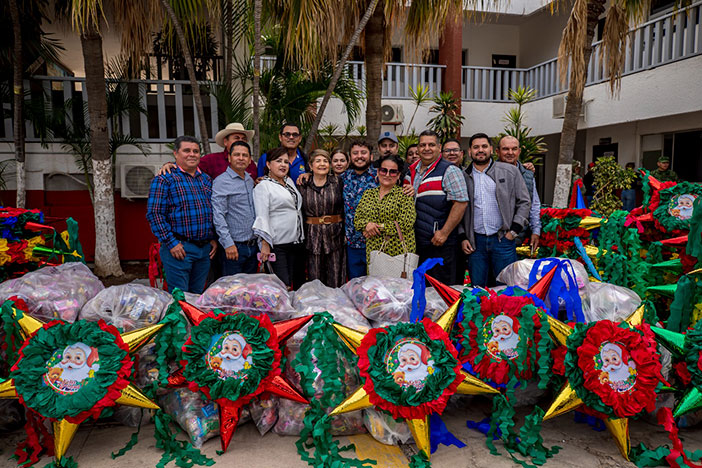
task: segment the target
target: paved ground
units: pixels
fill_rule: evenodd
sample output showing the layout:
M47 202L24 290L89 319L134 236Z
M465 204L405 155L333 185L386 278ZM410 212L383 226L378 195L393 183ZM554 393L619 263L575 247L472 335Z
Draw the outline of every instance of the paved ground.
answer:
M139 443L123 457L112 460L109 454L119 449L128 441L133 429L125 427L86 424L81 427L72 444L69 451L82 468L155 467L160 457L160 451L154 447L153 425L145 426L142 430ZM565 415L544 423L542 434L547 446L558 445L563 449L545 465L555 468L609 467L635 467L622 459L608 432L595 432L585 425L574 423L572 415ZM272 433L261 437L253 424L248 423L241 426L235 434L227 453L220 456L215 453L221 448L217 437L205 443L202 452L215 460L219 466L236 467L294 468L307 466L300 459L295 446L296 437L282 437ZM434 468L453 468L484 467L497 468L518 467L505 452L499 457L491 455L485 446L483 434L466 429L465 419L478 420L489 414L491 405L476 398L459 411L444 415L444 420L451 431L468 445L464 448L442 447L431 457ZM399 448L379 444L368 434L340 438L341 444L355 443L357 457L378 460L378 467L407 467L408 460ZM643 441L650 447L667 443L667 438L662 428L643 421L631 421L631 441L633 446ZM16 466L8 457L22 436L21 431L0 436L0 467ZM702 448L702 426L681 432L687 450ZM44 466L48 460L43 460L36 466Z

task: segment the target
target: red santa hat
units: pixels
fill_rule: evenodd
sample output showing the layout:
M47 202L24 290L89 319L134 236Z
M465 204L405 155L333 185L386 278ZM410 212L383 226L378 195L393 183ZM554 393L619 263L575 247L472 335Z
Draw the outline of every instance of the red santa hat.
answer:
M613 352L617 353L620 357L623 364L627 364L630 359L631 359L628 350L622 344L608 342L604 342L601 347L600 351L600 355L606 351L609 352Z
M95 362L98 361L99 357L97 348L89 346L81 342L77 342L72 345L68 346L66 349L74 348L82 351L86 357L86 364L91 368Z
M501 322L505 322L509 324L512 329L514 333L518 333L520 326L519 321L512 318L505 314L501 314L496 316L493 320L491 324L491 330L494 331L497 323Z
M241 334L237 333L233 333L225 338L224 342L231 340L235 340L239 345L242 350L241 354L246 359L252 351L252 347L247 343L245 339Z

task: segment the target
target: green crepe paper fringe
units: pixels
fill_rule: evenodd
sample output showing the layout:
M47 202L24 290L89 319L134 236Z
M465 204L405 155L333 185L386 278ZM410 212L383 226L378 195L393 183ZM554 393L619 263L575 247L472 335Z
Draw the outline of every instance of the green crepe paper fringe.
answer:
M17 325L16 319L13 316L12 309L14 302L8 300L3 303L0 309L0 317L5 335L5 343L1 344L6 351L7 359L7 374L1 376L4 378L8 376L10 367L18 360L18 352L24 340L20 333L20 329ZM17 308L18 319L23 316L23 311Z
M310 407L303 418L304 426L296 443L297 450L302 460L314 468L328 468L363 467L367 464L376 464L375 460L359 460L342 457L341 452L352 450L356 447L352 445L340 447L338 441L333 440L331 433L331 417L325 412L345 400L344 385L345 368L343 361L350 361L356 367L356 358L340 340L333 328L333 317L325 311L313 317L299 351L292 364L301 377L301 385L305 394L310 401ZM323 395L319 398L315 397L314 381L317 377L315 366L320 370L323 383Z
M670 315L667 322L666 329L680 333L685 331L690 325L690 318L691 312L699 301L700 297L700 290L695 279L688 275L684 275L678 281L673 301L670 306Z
M642 183L643 198L642 207L650 207L650 201L652 193L652 188L650 184L649 179L650 172L644 169L640 169L644 171L644 175L641 179Z
M678 196L685 194L693 194L698 196L702 196L702 185L684 181L677 184L666 189L660 190L660 201L659 205L654 211L653 216L669 233L676 230L688 230L690 227L690 220L683 220L674 216L669 213L669 203L672 198Z
M491 425L486 438L486 444L492 455L500 455L494 444L493 438L498 435L513 461L525 468L531 468L545 464L547 460L559 452L560 447L556 446L548 448L543 445L543 439L541 435L541 424L544 413L542 409L538 407L530 414L525 417L525 421L518 434L515 429L515 411L511 402L515 397L515 389L520 381L514 376L507 385L505 394L496 396L493 401L493 410L491 418ZM527 457L529 461L518 459L517 454Z
M660 446L654 449L650 449L642 443L631 448L629 455L630 461L640 468L649 467L668 466L669 464L665 457L670 456L670 448L667 446ZM697 450L693 452L685 450L687 458L693 462L699 462L702 458L702 450ZM675 459L679 466L685 466L682 455Z
M646 263L641 259L640 252L642 245L636 226L625 227L625 222L629 212L618 210L602 221L598 240L599 246L597 257L597 267L604 281L621 286L630 288L637 292L640 296L644 295L646 287L650 284L646 277L648 270Z
M18 392L22 394L26 405L45 417L55 419L62 419L68 416L75 416L90 409L105 396L109 387L114 384L122 367L122 359L126 356L126 352L114 344L115 336L101 329L97 322L80 322L38 329L29 343L24 348L19 370L10 372ZM42 379L47 370L45 365L55 352L78 341L98 349L100 369L88 383L77 392L67 395L58 394L50 386L44 385Z
M396 406L416 406L439 399L443 393L456 379L454 369L458 364L457 360L444 345L444 342L431 340L422 323L399 323L386 329L387 333L376 333L376 344L368 349L369 368L368 372L374 386L374 390L380 397ZM392 375L387 372L384 360L387 352L394 346L396 342L405 337L415 337L427 346L431 354L435 371L427 377L424 387L419 391L413 387L402 388L396 384Z
M420 451L416 454L410 459L409 468L431 468L431 464L429 460L424 453Z
M702 370L700 367L699 360L702 359L702 320L699 320L695 326L687 331L685 342L685 360L687 367L691 374L691 388L702 388Z
M214 460L204 455L196 448L186 441L176 439L177 431L172 431L170 426L174 419L162 410L157 410L153 419L155 426L156 447L162 449L164 453L155 468L163 468L172 461L175 461L176 465L182 468L190 468L194 465L211 466L215 463Z
M78 468L78 464L72 457L68 456L69 457L64 457L58 462L54 460L47 464L44 468Z
M259 387L260 383L270 372L274 359L274 350L268 347L267 341L271 338L268 330L261 326L259 321L244 314L224 315L220 320L208 318L203 319L197 327L191 328L190 343L186 345L186 354L187 364L184 369L183 374L186 380L194 382L201 387L208 387L212 401L224 397L234 402L243 396L250 395ZM235 331L242 335L251 349L252 363L250 368L246 370L246 379L220 379L217 373L210 369L205 358L210 349L212 337L227 330Z
M132 449L138 442L138 438L140 433L145 409L141 409L140 414L139 422L136 431L130 436L130 440L127 442L125 446L116 452L111 453L111 458L115 459L118 457L122 456Z
M688 237L688 242L686 248L686 253L691 256L696 257L698 261L696 267L699 268L702 263L702 198L698 197L694 203L693 217L690 220L690 225Z

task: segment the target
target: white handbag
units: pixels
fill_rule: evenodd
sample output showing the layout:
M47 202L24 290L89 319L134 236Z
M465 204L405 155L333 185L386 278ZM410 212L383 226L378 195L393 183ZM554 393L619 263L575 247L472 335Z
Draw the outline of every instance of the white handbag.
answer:
M418 265L419 256L413 253L409 253L398 223L394 222L400 240L404 249L404 253L395 256L391 256L383 252L388 239L386 235L380 250L371 250L368 268L369 276L382 277L411 278L411 274Z

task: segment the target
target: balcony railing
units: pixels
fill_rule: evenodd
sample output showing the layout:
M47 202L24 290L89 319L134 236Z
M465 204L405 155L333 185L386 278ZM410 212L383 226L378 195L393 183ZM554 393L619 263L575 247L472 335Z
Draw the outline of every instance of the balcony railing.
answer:
M123 83L130 95L139 99L147 114L132 111L120 117L115 126L123 133L153 143L172 141L178 135L187 134L200 135L189 81L167 80L140 80ZM702 54L702 1L688 7L645 23L631 30L628 34L623 74L628 75ZM462 98L467 101L508 102L508 90L521 85L535 88L539 100L568 90L559 81L556 58L529 68L509 69L467 66L462 68L463 80ZM86 95L83 78L38 76L25 81L25 89L30 91L32 100L43 102L46 108L64 108L70 115L65 124L69 128L76 122L82 121ZM427 86L431 95L438 93L442 85L443 66L414 64L387 63L383 79L383 99L410 99L409 89L420 84ZM588 86L608 80L600 55L601 43L596 42L590 59L587 80ZM215 97L204 94L204 105L210 137L218 131L218 111ZM12 141L12 125L11 104L3 101L4 121L0 128L0 141ZM361 89L365 88L366 75L363 62L348 62L347 72ZM26 124L26 134L28 142L37 142L39 136L30 122ZM262 57L262 70L270 69L275 63L274 57Z
M702 54L702 2L698 2L684 9L668 14L645 23L629 31L625 48L626 52L623 71L624 76L657 67L668 63ZM557 59L552 59L529 68L507 69L463 66L463 100L473 101L508 102L508 90L520 85L531 87L537 91L537 99L552 96L568 90L568 82L562 87L558 75ZM597 84L608 80L601 54L602 42L595 42L588 66L587 85Z

